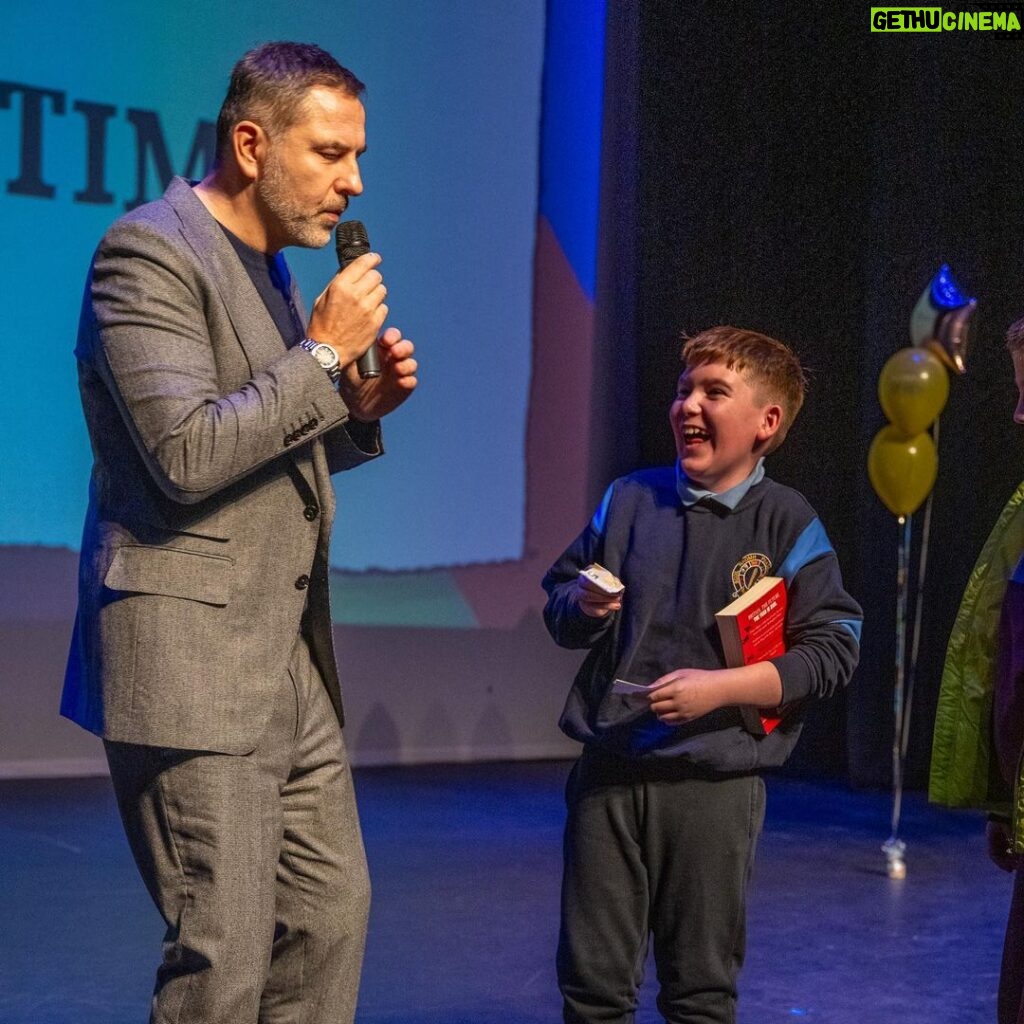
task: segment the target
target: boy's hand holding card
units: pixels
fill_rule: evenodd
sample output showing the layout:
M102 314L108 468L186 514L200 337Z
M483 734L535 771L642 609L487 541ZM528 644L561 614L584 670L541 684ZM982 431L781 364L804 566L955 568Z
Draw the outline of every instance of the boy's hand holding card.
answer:
M611 693L623 696L645 696L650 693L654 686L653 684L647 685L638 684L618 678L613 681L611 689Z

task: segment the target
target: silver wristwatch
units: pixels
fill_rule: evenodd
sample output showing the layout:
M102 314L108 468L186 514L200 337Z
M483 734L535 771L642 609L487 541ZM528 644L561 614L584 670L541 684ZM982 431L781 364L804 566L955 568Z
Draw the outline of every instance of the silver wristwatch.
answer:
M331 346L318 342L311 338L307 338L299 343L299 347L312 354L319 364L327 373L332 383L337 385L341 379L342 369L339 356Z

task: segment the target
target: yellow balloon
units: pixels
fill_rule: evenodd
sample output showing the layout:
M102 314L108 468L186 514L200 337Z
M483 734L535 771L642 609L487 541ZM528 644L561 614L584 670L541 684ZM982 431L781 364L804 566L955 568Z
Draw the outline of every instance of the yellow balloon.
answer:
M905 438L915 437L928 428L945 406L948 397L949 383L947 372L939 359L929 350L919 347L909 347L897 351L885 364L879 377L878 390L881 406L890 422L897 427Z
M932 489L937 475L938 461L936 449L930 434L923 432L909 439L891 424L881 429L873 440L868 453L868 475L873 488L887 508L897 516L911 515L924 501Z

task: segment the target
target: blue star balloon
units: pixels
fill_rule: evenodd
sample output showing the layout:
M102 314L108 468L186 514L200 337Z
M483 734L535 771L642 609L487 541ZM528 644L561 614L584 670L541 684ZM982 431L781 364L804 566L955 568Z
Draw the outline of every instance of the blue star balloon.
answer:
M926 288L915 306L910 319L910 332L912 345L928 347L951 369L960 374L965 373L965 360L969 337L969 322L977 305L976 300L965 295L954 280L948 266L944 263Z

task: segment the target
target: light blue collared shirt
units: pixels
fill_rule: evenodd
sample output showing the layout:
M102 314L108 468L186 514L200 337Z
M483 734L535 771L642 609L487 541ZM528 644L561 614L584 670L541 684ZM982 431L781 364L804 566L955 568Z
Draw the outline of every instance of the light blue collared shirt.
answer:
M750 489L765 477L764 464L764 457L761 457L747 478L725 491L717 493L698 487L686 475L679 460L676 461L676 485L678 494L683 505L688 508L703 499L708 498L733 511Z

